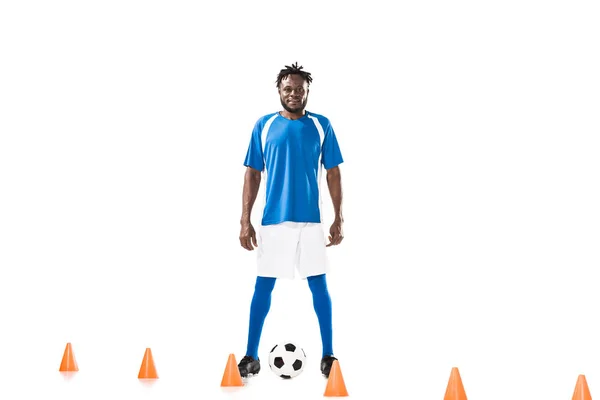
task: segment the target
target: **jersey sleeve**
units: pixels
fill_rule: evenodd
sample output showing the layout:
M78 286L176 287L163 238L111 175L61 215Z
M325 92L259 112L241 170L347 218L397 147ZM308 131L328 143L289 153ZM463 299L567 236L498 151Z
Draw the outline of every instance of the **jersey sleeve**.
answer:
M250 141L246 156L244 162L244 166L249 167L262 172L264 168L264 161L262 148L261 135L262 127L261 120L256 122L256 123L254 128L252 132Z
M325 169L330 169L335 167L344 162L338 142L337 138L331 124L327 124L327 127L325 131L322 149L322 163Z

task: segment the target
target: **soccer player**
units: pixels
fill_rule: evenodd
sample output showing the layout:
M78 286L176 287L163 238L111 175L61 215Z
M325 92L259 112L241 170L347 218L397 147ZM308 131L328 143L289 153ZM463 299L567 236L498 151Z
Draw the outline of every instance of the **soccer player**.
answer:
M246 168L243 189L243 205L241 221L240 242L242 247L250 251L257 247L257 277L250 308L249 328L246 354L237 365L242 377L258 374L260 367L258 349L263 326L271 304L271 295L277 278L294 279L296 270L303 280L307 280L319 324L322 343L322 357L320 368L323 375L328 378L334 359L332 340L332 304L326 281L326 274L329 270L326 247L339 245L343 239L342 195L340 165L343 160L336 136L329 120L324 116L305 110L312 78L311 74L296 63L282 69L277 76L276 84L283 110L265 115L259 119L254 126L244 164ZM330 228L327 243L322 225L321 175L326 170L326 179L334 210L334 220ZM251 213L262 180L264 180L265 203L258 235L251 223Z

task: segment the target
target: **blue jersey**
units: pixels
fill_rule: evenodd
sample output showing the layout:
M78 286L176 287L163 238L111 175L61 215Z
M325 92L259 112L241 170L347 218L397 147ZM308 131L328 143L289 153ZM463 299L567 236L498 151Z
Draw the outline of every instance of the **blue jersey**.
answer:
M265 191L265 205L262 218L262 225L278 224L284 221L321 223L321 198L320 185L322 168L330 169L342 163L343 159L334 130L326 117L306 111L304 116L296 120L290 120L277 113L266 114L257 121L253 130L244 165L263 172Z

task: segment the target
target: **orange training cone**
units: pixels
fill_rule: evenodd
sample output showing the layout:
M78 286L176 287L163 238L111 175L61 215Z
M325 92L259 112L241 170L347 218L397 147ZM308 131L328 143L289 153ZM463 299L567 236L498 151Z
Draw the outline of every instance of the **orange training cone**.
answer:
M462 381L458 368L454 367L451 372L450 378L448 384L444 398L444 400L467 400L467 398Z
M73 353L71 343L67 343L60 366L59 371L64 372L69 372L78 371L78 366Z
M242 378L237 365L236 359L234 354L230 354L228 359L224 373L222 378L221 387L243 386Z
M573 400L592 400L592 399L588 386L585 376L586 375L579 375L575 389L572 399Z
M144 357L141 366L138 376L138 379L157 379L158 377L151 350L150 348L146 348Z
M324 396L329 397L344 397L348 396L348 393L345 384L344 380L338 360L334 360L332 365L324 395Z

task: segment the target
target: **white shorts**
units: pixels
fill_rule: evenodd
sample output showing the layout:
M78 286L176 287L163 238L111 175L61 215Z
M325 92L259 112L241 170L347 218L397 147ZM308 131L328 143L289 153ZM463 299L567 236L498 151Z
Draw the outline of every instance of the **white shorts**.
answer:
M329 263L326 253L326 240L321 223L306 223L284 222L280 224L261 226L257 235L257 276L294 279L296 268L300 277L304 279L310 276L323 274L329 272Z

